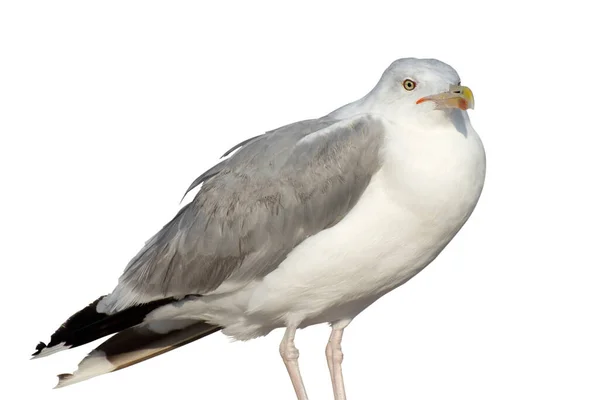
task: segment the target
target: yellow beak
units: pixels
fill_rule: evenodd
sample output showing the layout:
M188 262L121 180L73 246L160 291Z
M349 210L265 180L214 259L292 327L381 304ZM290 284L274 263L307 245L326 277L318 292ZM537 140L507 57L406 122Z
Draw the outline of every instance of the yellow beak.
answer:
M474 97L472 92L469 88L465 86L451 85L449 91L421 98L415 103L420 104L427 101L433 101L436 105L436 109L460 108L461 110L474 109Z

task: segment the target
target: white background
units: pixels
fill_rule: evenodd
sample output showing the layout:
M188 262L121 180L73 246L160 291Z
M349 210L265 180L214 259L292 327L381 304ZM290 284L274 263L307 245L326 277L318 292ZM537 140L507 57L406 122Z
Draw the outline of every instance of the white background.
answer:
M487 149L488 172L485 190L472 218L437 260L409 283L378 301L350 325L344 339L344 368L349 399L600 399L600 280L598 254L600 148L598 33L596 14L582 2L470 1L376 2L290 5L253 2L81 1L3 2L0 11L1 296L0 398L11 399L159 399L185 397L192 399L293 399L293 392L277 350L282 331L247 343L232 343L219 333L139 365L54 392L55 373L70 372L93 345L34 361L27 360L37 341L45 340L69 315L111 290L126 263L155 231L176 214L184 189L228 148L246 138L296 120L318 117L367 93L393 59L410 56L439 58L455 67L476 96L476 109L469 114ZM301 331L296 339L305 380L311 399L332 399L324 352L329 330L323 325Z

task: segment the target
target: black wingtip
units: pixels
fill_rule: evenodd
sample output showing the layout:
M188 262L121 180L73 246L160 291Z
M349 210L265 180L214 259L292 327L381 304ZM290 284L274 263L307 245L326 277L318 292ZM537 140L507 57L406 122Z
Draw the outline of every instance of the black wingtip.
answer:
M97 305L105 297L102 296L93 302L67 319L51 337L50 341L47 345L41 341L36 347L36 351L32 356L36 358L85 344L100 338L120 331L141 323L148 313L159 307L175 301L174 297L156 300L147 303L139 304L123 310L114 314L107 314L97 311Z
M36 351L31 355L34 357L40 354L43 349L47 347L46 344L40 341L36 347Z

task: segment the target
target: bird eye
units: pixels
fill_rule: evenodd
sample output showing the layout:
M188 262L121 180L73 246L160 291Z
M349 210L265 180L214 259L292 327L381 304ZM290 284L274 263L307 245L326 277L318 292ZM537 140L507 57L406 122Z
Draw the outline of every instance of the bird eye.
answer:
M416 84L413 80L407 79L406 78L403 82L403 86L405 90L410 91L414 90L416 86Z

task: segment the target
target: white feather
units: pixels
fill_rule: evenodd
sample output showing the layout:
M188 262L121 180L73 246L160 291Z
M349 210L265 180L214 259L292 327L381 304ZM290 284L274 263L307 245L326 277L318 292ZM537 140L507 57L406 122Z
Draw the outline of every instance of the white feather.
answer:
M46 347L41 350L39 354L34 355L31 359L36 359L48 356L55 353L65 350L67 350L71 348L71 346L67 346L65 342L63 342L51 347Z
M108 361L104 352L98 350L94 350L78 365L78 369L71 374L65 374L59 375L59 381L55 388L60 388L86 380L96 376L108 373L114 371L117 367Z

